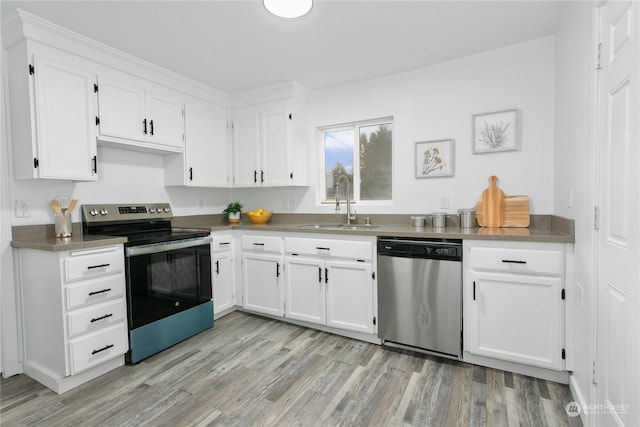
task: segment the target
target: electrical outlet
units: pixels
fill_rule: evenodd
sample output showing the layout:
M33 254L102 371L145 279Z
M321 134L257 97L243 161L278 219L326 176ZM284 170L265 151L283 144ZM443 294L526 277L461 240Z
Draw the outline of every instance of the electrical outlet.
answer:
M448 209L449 207L449 200L448 196L442 196L444 197L440 197L440 208L443 209Z
M16 202L15 214L16 218L30 218L31 205L31 201L27 200L17 199Z

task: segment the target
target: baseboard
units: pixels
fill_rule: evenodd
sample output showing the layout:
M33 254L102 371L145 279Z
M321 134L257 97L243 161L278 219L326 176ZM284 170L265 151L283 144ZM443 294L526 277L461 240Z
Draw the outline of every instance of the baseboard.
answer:
M560 383L565 384L569 384L569 373L566 371L558 371L511 362L475 355L468 352L464 351L462 360L465 362L478 365L511 372Z
M569 375L569 387L574 401L579 404L581 410L579 414L583 426L589 426L590 421L589 414L583 409L588 407L589 403L585 398L580 387L576 381L573 375Z

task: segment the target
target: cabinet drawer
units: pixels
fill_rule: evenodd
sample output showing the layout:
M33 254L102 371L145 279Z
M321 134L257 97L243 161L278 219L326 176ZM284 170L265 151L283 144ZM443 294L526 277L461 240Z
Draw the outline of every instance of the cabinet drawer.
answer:
M212 236L213 239L212 244L212 252L220 252L225 251L232 250L232 235L220 235L218 236Z
M67 315L68 325L68 337L75 337L82 334L96 331L124 321L126 317L126 306L123 298L119 298L108 302L72 312Z
M122 272L124 267L124 255L123 248L113 248L96 251L87 251L71 252L72 256L64 259L65 273L65 278L67 282Z
M282 238L270 236L265 236L250 235L246 236L242 236L242 250L250 250L264 252L277 252L281 253L283 251L283 247Z
M470 247L470 258L469 262L472 269L477 270L497 271L559 275L563 274L563 268L564 260L562 251L551 249L528 249L506 248Z
M125 291L125 279L123 274L115 275L66 286L65 289L67 309L73 309L84 305L97 303L110 299L123 296Z
M371 260L373 256L373 246L371 242L367 242L343 240L313 239L302 238L285 238L285 249L287 254L296 253L295 254L345 258L354 259Z
M122 322L121 324L113 326L91 335L69 340L70 360L70 374L73 375L102 363L106 361L122 355L128 351L128 337L126 323Z

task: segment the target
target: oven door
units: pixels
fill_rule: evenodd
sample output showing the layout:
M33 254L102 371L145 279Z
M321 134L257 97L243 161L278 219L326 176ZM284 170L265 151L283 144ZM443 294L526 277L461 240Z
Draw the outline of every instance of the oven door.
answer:
M126 247L126 264L129 328L135 329L145 325L212 300L211 251L211 237L200 238Z

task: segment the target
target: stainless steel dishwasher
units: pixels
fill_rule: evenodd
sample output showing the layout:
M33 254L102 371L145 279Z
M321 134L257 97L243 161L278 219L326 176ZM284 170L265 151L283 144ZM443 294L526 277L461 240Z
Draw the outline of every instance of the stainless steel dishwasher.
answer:
M385 238L378 239L378 312L379 318L378 333L384 345L406 348L451 358L460 359L462 349L462 240L436 240L393 238Z

